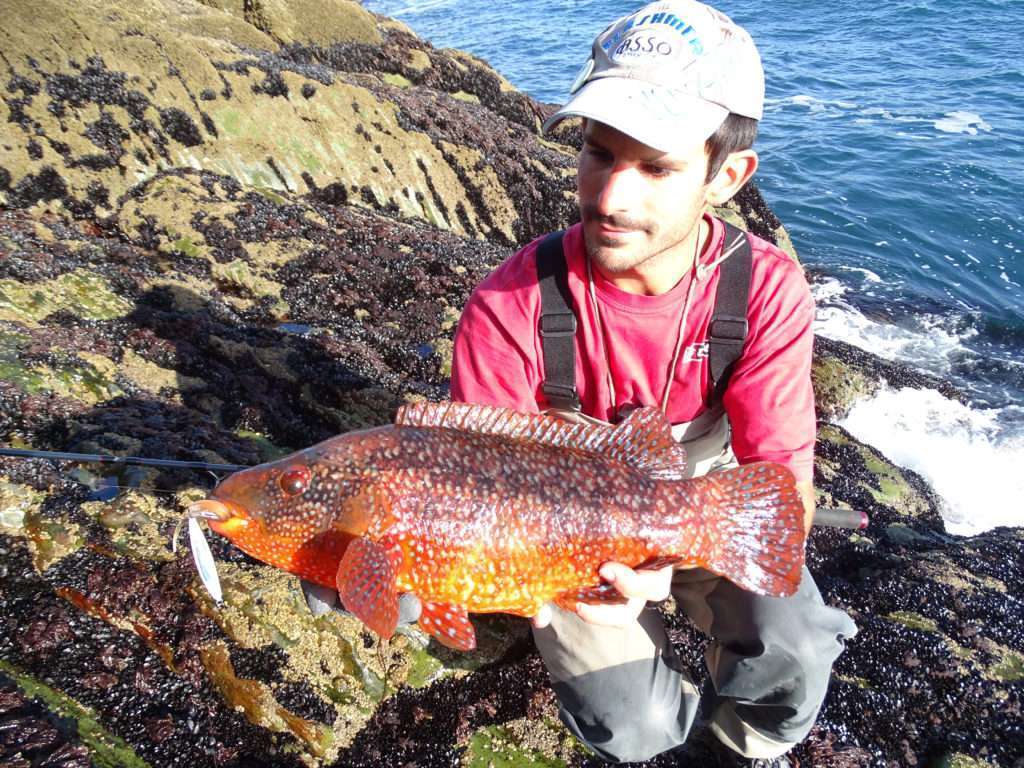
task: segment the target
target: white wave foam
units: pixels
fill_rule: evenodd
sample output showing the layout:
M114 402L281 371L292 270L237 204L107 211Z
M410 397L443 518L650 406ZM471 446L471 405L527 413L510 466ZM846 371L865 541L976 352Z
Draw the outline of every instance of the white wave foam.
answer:
M875 447L897 464L914 470L927 480L948 506L943 512L948 532L963 535L971 535L1001 525L1024 526L1024 474L1019 470L1024 464L1024 434L1006 434L1002 426L1001 409L975 410L943 396L935 390L883 389L874 397L857 403L841 425L860 440Z
M882 281L881 277L876 273L866 268L858 267L842 266L841 269L848 272L854 272L862 274L867 282L876 283L881 283ZM886 241L880 241L883 243Z
M915 366L936 375L943 375L949 372L951 359L958 353L965 351L964 341L978 334L973 327L963 333L949 329L950 319L924 314L915 317L919 328L906 328L870 319L854 308L842 301L842 292L830 288L831 295L826 295L815 287L814 295L818 306L814 328L815 333L868 350L887 360L913 361Z
M879 120L898 123L918 123L923 121L923 118L913 115L896 114L885 107L866 107L859 112L863 117L857 119L857 122L865 123L869 123L875 120Z
M934 126L937 130L948 133L964 133L975 136L979 131L992 132L992 127L979 115L972 112L958 110L953 112L946 113L944 117L935 121Z
M837 279L830 277L826 277L815 282L811 287L812 292L814 299L818 304L838 299L847 293L848 289Z
M771 99L766 99L765 103L769 110L788 105L794 105L807 108L812 113L818 113L833 109L844 111L855 110L859 105L855 103L839 99L823 99L807 94L798 94L793 96Z

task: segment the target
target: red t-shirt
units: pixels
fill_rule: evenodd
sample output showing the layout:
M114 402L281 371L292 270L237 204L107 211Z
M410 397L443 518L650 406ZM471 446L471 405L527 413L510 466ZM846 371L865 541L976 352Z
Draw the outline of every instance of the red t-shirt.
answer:
M788 466L798 480L811 480L816 422L810 372L812 350L814 305L800 266L779 248L752 236L752 272L747 317L749 328L741 357L735 366L722 402L732 424L732 447L739 462L772 461ZM577 314L576 353L576 385L584 413L608 421L625 406L660 405L674 351L691 272L667 293L651 296L623 292L592 270L607 351L588 292L586 261L581 225L567 229L563 242L568 268L568 285ZM536 273L536 239L501 265L476 288L463 311L455 338L451 390L453 400L498 405L528 412L543 410L548 404L542 391L543 357L538 327L542 304ZM695 286L683 335L683 346L672 380L667 412L671 424L691 421L706 409L710 394L709 361L701 347L707 340L720 271L716 267ZM709 266L722 252L725 229L720 220L709 217L712 232L699 263ZM606 375L610 367L616 399L612 404Z

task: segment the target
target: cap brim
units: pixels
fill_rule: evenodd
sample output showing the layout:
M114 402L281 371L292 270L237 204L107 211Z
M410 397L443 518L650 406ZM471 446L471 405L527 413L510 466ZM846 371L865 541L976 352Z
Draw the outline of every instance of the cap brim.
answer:
M724 121L728 114L726 108L687 93L621 77L600 77L587 82L569 102L545 121L542 129L546 132L567 117L580 117L595 120L622 132L648 146L666 152L687 150L695 143L705 141Z

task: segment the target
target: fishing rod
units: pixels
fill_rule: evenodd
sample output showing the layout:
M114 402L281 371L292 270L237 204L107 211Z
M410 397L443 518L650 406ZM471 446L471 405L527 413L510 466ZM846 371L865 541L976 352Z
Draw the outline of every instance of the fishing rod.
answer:
M4 456L117 464L205 470L216 472L233 472L249 468L249 465L224 464L111 455L41 451L0 447L0 456ZM868 516L863 511L833 507L819 507L815 510L814 525L859 530L865 529L869 522Z
M25 458L37 458L57 460L66 460L87 463L101 463L205 470L227 472L233 472L248 468L248 465L225 464L137 457L109 455L29 450L0 447L0 456L7 456Z

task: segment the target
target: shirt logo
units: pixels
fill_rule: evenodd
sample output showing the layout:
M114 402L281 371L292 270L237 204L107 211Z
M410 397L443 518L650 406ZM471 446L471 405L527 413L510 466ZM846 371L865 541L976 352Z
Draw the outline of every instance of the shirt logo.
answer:
M698 362L707 358L709 354L709 342L697 342L685 348L683 354L683 363Z

